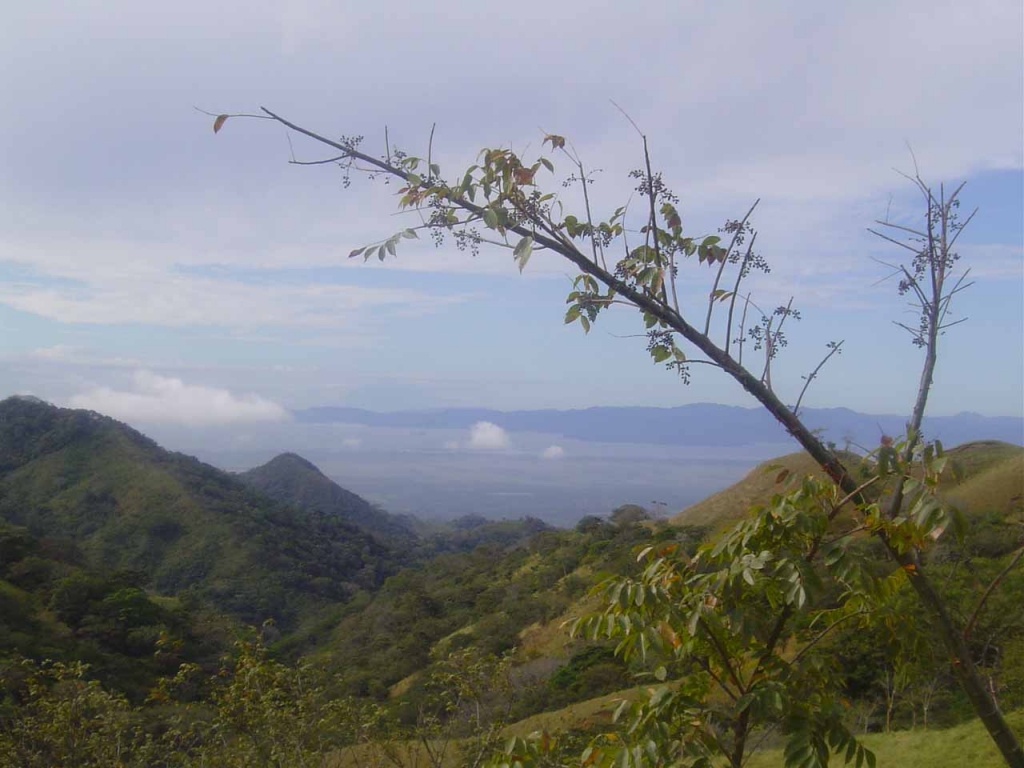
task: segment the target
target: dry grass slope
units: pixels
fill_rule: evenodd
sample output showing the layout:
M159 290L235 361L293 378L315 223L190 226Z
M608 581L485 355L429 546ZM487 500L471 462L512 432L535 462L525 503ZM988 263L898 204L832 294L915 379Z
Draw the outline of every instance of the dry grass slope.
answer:
M967 513L995 511L1005 514L1019 512L1024 491L1024 447L996 441L978 441L959 446L948 451L957 472L948 471L947 492L949 500ZM784 468L794 476L813 475L823 479L823 473L806 453L796 452L760 464L739 482L695 504L674 516L671 520L674 524L704 525L719 528L743 518L753 504L764 503L775 493L785 490L785 486L776 483L777 476ZM846 456L848 466L856 466L857 456Z
M671 518L671 522L678 525L694 525L720 527L743 518L753 504L766 502L771 495L784 490L784 486L776 483L776 478L783 469L787 470L794 476L813 475L824 479L824 474L805 452L797 452L772 459L759 465L752 470L739 482L689 507Z

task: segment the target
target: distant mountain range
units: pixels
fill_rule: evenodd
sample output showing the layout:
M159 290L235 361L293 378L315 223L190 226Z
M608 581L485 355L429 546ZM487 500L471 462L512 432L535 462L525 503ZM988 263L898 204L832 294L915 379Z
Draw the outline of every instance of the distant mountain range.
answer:
M640 407L597 407L575 410L536 410L508 411L468 408L389 412L385 413L345 407L316 407L293 412L299 423L345 423L369 426L427 429L464 429L479 421L491 422L509 431L548 433L585 441L623 443L650 443L686 446L733 446L780 442L788 439L784 429L763 409L700 403L668 408ZM905 431L905 416L864 414L846 408L808 409L801 410L802 417L812 429L820 429L826 438L843 447L847 442L874 447L882 434L899 435ZM940 439L950 446L983 438L1024 445L1024 419L1017 417L988 417L967 411L951 416L925 418L923 429L928 439Z

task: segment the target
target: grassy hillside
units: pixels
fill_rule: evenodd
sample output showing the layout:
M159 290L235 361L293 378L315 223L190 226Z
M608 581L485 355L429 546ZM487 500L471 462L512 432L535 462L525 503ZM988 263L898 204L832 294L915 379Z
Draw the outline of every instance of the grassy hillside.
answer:
M754 468L740 481L689 507L671 518L674 524L696 525L717 527L744 517L752 504L765 502L772 494L780 492L781 486L775 481L780 472L787 469L791 475L800 476L809 474L819 477L825 477L813 460L804 452L796 452L767 461Z
M980 723L976 720L944 730L918 730L868 735L862 738L864 745L876 753L878 768L999 768L1005 764L993 743ZM783 768L784 762L781 750L767 750L753 756L748 763L749 768ZM1024 711L1009 713L1008 719L1012 727L1020 734L1024 729Z
M952 463L944 478L947 499L967 513L997 512L1001 514L1019 513L1024 492L1024 447L996 441L978 441L959 446L948 451ZM796 452L767 461L754 468L739 482L689 507L671 518L672 523L719 527L742 518L752 504L765 502L773 494L784 489L775 481L781 471L788 470L792 476L812 475L821 478L825 476L805 452ZM859 457L849 454L844 457L851 468L856 465Z
M1024 448L1003 443L984 442L968 444L949 452L954 458L954 463L962 467L964 477L959 481L951 477L948 481L946 495L949 501L968 513L975 515L990 513L1021 520L1024 507Z

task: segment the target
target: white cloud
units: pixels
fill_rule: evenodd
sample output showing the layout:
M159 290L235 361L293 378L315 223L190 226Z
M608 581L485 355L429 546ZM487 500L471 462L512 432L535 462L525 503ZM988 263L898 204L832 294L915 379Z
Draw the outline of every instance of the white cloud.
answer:
M385 309L393 318L423 315L465 300L465 296L428 293L414 289L364 286L317 279L297 280L282 278L279 272L256 272L256 276L243 278L231 269L193 263L187 246L168 244L153 246L141 242L80 239L75 242L42 234L38 239L0 240L0 261L29 270L0 285L0 304L64 323L112 324L135 323L168 327L216 327L250 331L263 328L278 329L359 330L374 313ZM132 256L143 249L148 255L143 261Z
M555 445L551 445L545 449L541 454L541 458L552 460L561 458L565 455L565 451L561 446Z
M362 443L362 439L355 437L350 437L342 440L342 447L350 449L355 449L361 447Z
M132 390L120 391L107 387L99 387L71 397L70 406L89 409L132 423L173 423L191 426L200 426L250 422L281 421L289 418L288 412L278 404L254 394L237 395L225 389L186 384L180 379L161 376L148 371L137 371L134 376Z
M460 449L460 443L455 440L448 440L443 443L444 450L454 451Z
M482 421L474 423L470 429L469 447L475 449L489 450L505 448L509 443L508 433L501 427L490 422Z
M33 349L28 355L30 359L52 363L86 366L121 368L139 368L143 363L136 359L93 355L82 349L72 346L59 344L52 346Z

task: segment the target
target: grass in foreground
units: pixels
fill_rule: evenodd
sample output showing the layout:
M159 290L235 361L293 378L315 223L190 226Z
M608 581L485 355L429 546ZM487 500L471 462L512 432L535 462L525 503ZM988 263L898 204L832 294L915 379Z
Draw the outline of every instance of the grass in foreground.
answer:
M878 768L980 768L999 768L1005 764L980 722L973 721L944 730L919 730L867 735L861 742L876 754ZM782 768L784 762L782 750L768 750L753 755L748 764L749 768ZM1024 730L1024 710L1007 714L1008 720L1018 735ZM832 762L839 767L843 765L841 758Z

